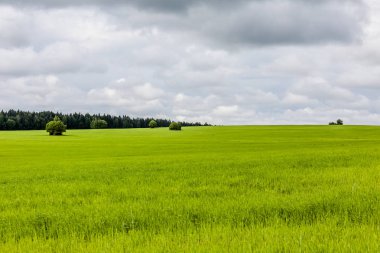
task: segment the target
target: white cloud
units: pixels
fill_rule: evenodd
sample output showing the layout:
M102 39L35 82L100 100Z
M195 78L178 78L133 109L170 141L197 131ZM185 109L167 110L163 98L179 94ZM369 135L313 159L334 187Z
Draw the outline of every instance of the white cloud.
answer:
M138 86L133 87L134 94L144 99L149 100L155 99L161 97L164 93L164 91L158 88L153 87L152 84L148 83L145 83L145 84Z
M236 115L239 109L238 105L233 105L231 106L219 106L213 110L213 113L219 116L231 116Z
M318 103L317 100L310 99L308 96L296 94L292 93L293 92L288 92L283 99L283 102L288 105L304 105L304 106L313 104Z
M63 82L55 75L41 75L39 76L34 76L11 78L1 81L0 82L0 88L2 91L0 94L0 106L4 109L10 109L14 108L28 110L40 110L41 106L55 111L60 110L71 111L71 106L77 106L80 102L79 98L83 95L80 90L70 87ZM74 97L73 94L77 94Z
M115 80L117 81L115 82L120 84L121 83L125 83L126 81L126 79L125 78L121 78L117 80Z
M38 0L33 2L0 0L0 105L2 109L52 110L123 114L139 116L163 116L178 120L199 121L217 124L243 124L326 123L339 117L348 122L379 124L380 106L379 80L380 70L380 4L376 0L356 1L279 1L275 0L261 1L251 0L227 1L165 1L109 1L50 1Z
M145 116L151 116L154 114L162 114L164 111L165 98L160 99L164 94L162 90L153 86L152 84L148 83L142 84L144 85L125 83L125 79L124 82L120 82L116 81L116 83L107 85L106 87L92 89L88 91L86 99L87 104L95 104L103 107L109 109L113 107L118 107L117 113L130 114L136 115L139 112Z

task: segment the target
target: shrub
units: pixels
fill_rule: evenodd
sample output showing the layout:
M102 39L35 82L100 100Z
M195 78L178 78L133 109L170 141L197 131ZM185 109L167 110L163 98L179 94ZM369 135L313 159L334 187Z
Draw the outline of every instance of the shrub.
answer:
M106 121L104 120L99 119L95 119L91 121L90 126L93 129L102 129L107 128L108 125Z
M150 128L156 128L158 125L156 121L155 120L151 120L148 125Z
M47 123L46 126L46 131L49 132L49 135L62 135L63 132L66 132L66 125L60 120L58 116L55 116L54 120Z
M329 125L343 125L343 120L339 119L335 122L329 122Z
M181 130L181 124L176 122L171 122L170 127L169 125L169 130L177 130L177 131Z

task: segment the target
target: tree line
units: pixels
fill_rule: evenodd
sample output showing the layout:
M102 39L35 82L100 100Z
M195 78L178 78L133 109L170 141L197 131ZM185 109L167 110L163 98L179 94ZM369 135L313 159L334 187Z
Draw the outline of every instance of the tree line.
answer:
M107 128L148 128L150 120L155 120L158 127L168 127L172 121L167 119L141 118L132 118L126 115L120 116L114 116L107 114L99 115L101 114L92 114L73 113L67 114L59 113L55 113L51 111L33 112L17 110L0 111L0 130L44 130L47 123L53 120L55 116L58 116L68 129L91 129L91 122L96 119L107 121ZM207 123L203 124L199 122L192 123L190 122L180 122L182 126L207 126Z

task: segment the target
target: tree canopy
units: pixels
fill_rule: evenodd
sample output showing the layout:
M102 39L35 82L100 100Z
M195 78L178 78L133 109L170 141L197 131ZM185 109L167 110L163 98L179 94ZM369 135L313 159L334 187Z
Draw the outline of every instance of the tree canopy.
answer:
M48 122L46 125L46 131L49 132L49 135L62 135L63 132L66 132L66 125L62 122L58 116L55 116L53 121Z
M16 125L16 121L12 119L7 119L6 124L5 122L6 129L11 130L13 130L14 129Z
M335 122L329 122L329 125L343 125L343 120L339 119Z
M151 120L148 125L150 128L154 128L158 127L158 125L156 121L155 120Z
M173 130L180 131L181 129L181 124L177 122L171 122L171 124L169 126L169 130Z
M91 121L90 126L93 129L100 129L107 128L108 125L106 121L101 119L95 119Z

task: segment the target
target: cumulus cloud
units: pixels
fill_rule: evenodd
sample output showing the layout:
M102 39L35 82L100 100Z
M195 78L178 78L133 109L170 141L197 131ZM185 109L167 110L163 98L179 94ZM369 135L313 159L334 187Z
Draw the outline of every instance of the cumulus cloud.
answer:
M315 44L333 42L348 42L360 39L361 31L361 22L365 16L365 9L359 1L355 3L351 2L339 2L333 1L316 4L311 2L293 1L254 1L240 7L236 12L229 13L225 16L219 15L218 10L211 11L206 9L202 15L202 11L197 11L194 20L200 20L199 25L204 36L211 35L213 39L217 39L225 43L235 45L267 45L290 44Z
M163 99L164 93L160 88L154 87L151 83L139 84L135 84L127 83L123 80L119 79L113 83L101 88L97 88L89 90L86 97L87 102L90 106L92 104L99 105L106 108L118 107L117 113L129 113L135 115L139 113L145 116L155 114L164 114L165 99Z
M213 110L213 113L217 115L224 116L231 116L236 115L239 109L238 105L233 105L229 106L219 106Z
M161 97L164 93L164 91L158 88L153 87L152 84L148 83L146 83L143 85L133 87L133 90L136 95L142 98L149 100L155 99Z
M0 56L2 60L0 63L0 74L5 75L12 75L17 76L56 73L70 73L83 71L88 72L100 72L105 71L106 66L100 62L88 61L91 57L86 51L75 45L64 43L58 43L47 46L46 48L39 52L30 47L24 48L16 48L8 50L0 49Z
M311 99L307 96L305 95L295 94L291 92L288 92L283 99L283 102L287 105L291 106L295 105L297 106L301 105L306 106L315 103L319 102L318 101Z
M165 116L176 120L199 121L217 124L326 123L339 117L350 123L379 123L379 96L380 51L377 46L380 42L379 18L380 4L373 0L323 0L319 1L299 0L240 0L236 1L218 0L203 1L139 0L122 1L118 0L48 1L0 0L0 99L1 109L53 110L99 113L127 114L137 116Z
M5 48L28 46L30 42L30 38L32 35L30 31L32 27L30 21L30 17L24 13L18 11L14 8L10 7L0 7L1 14L0 23L0 47Z
M354 1L338 1L334 0L313 2L315 1L288 0L284 1L274 0L258 1L260 0L219 1L213 0L205 2L200 0L186 1L179 0L175 1L168 0L104 1L19 1L3 1L4 4L36 7L40 6L57 8L61 7L84 6L94 7L101 6L104 10L114 14L119 13L118 19L120 24L125 23L125 18L128 24L137 27L157 27L163 30L169 29L191 33L217 44L223 44L227 46L258 45L298 44L310 44L332 42L349 42L359 40L362 33L362 23L366 16L366 10L364 2L360 0ZM74 34L79 37L90 36L92 24L86 29L81 29L84 33ZM77 23L77 16L72 19L68 19L65 27L72 27L69 23ZM22 26L28 26L24 19L17 17ZM16 35L14 39L22 43L25 39ZM15 24L8 24L10 31ZM15 35L9 33L8 38ZM69 29L66 34L71 35ZM145 11L149 14L140 14Z
M81 96L81 92L79 89L70 87L61 80L56 75L40 75L38 76L34 76L11 78L0 81L0 88L2 91L0 94L0 105L2 109L11 109L36 110L41 110L45 107L55 111L64 109L67 111L71 112L73 107L80 105L80 101L77 99ZM76 93L76 97L72 95Z

